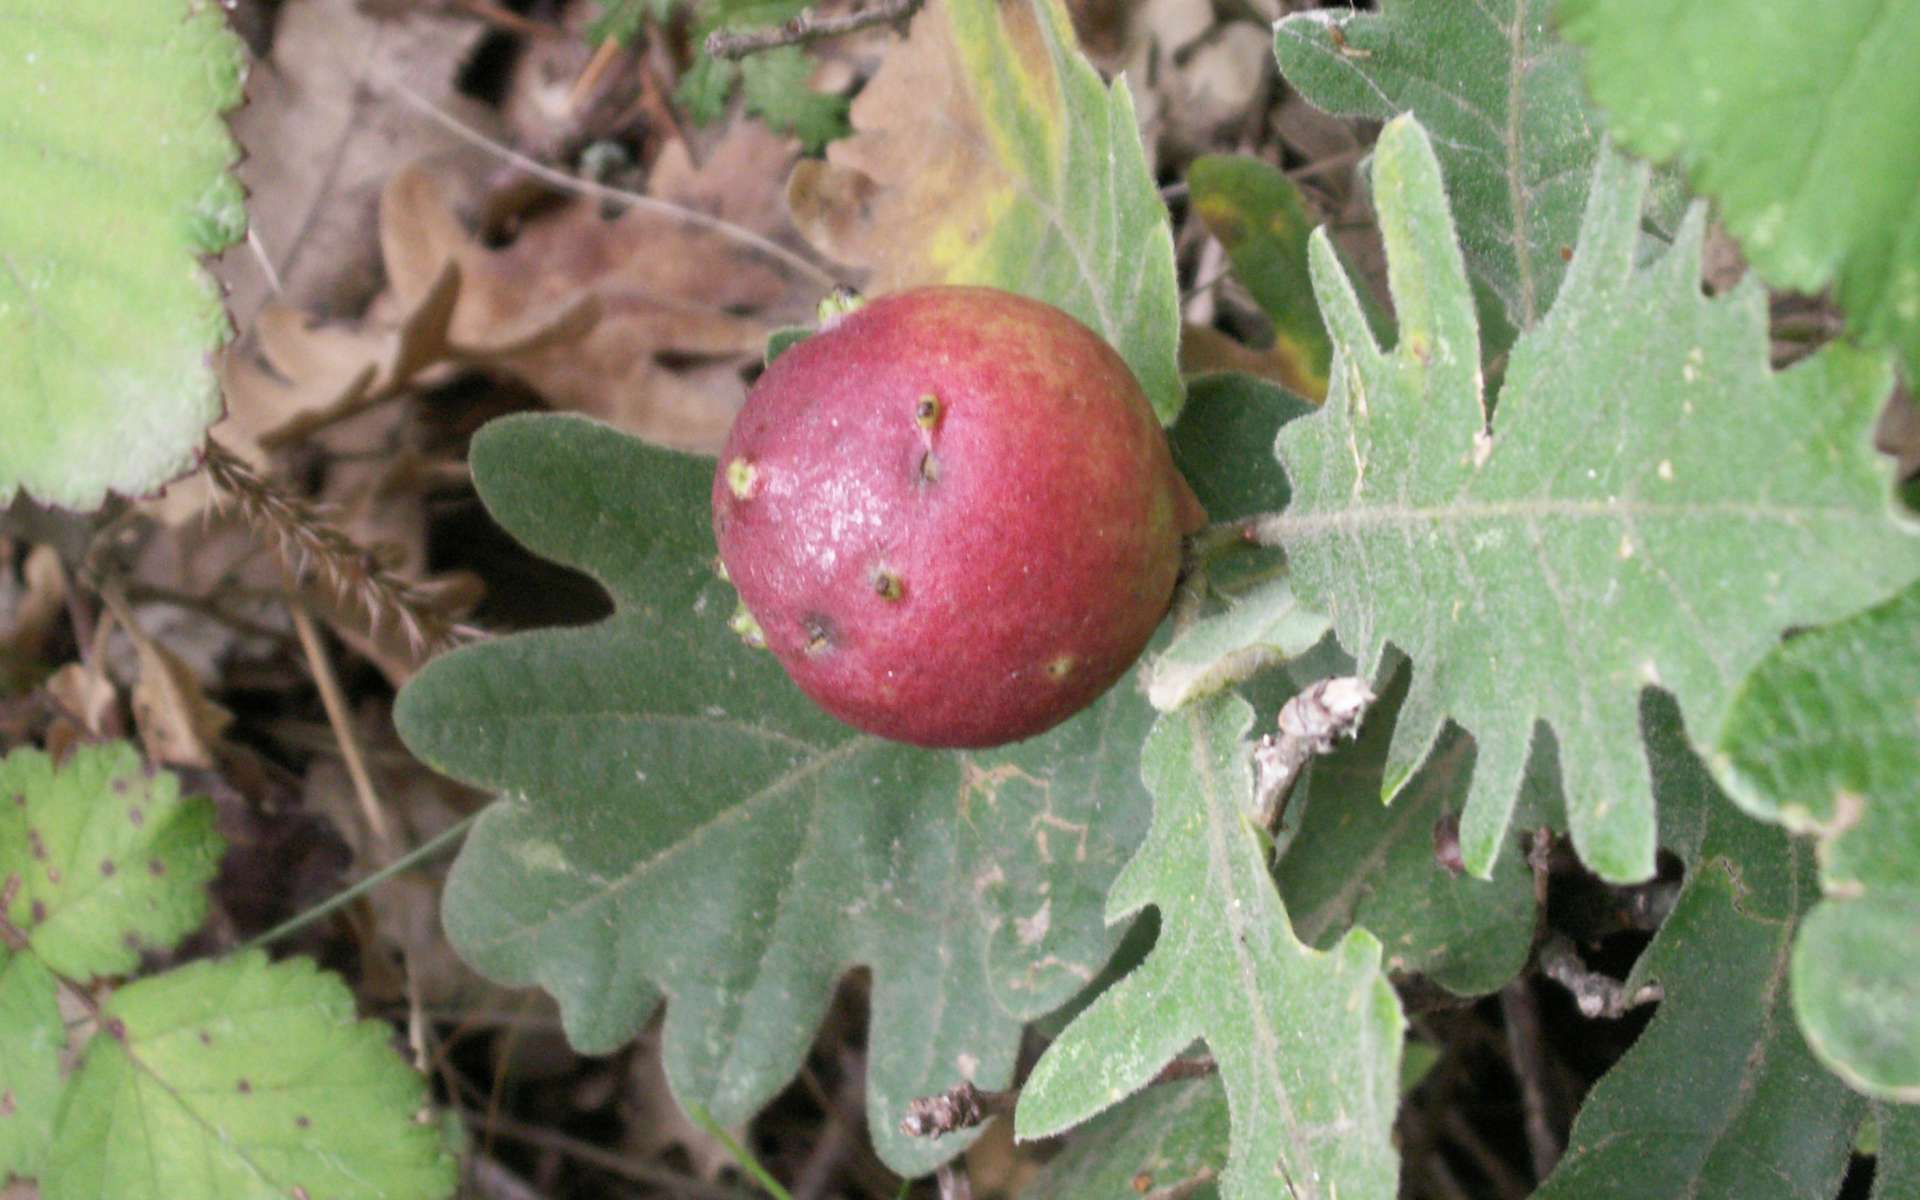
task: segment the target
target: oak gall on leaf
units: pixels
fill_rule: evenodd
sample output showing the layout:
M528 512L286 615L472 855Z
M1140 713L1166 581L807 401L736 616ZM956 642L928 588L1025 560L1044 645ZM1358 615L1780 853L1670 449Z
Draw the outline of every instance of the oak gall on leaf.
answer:
M1051 305L994 289L935 286L878 298L781 355L756 385L720 456L711 496L721 560L769 648L804 692L836 717L881 736L928 746L981 747L1032 737L1088 706L1128 670L1170 606L1185 534L1203 525L1206 516L1173 465L1161 426L1125 362L1091 330Z

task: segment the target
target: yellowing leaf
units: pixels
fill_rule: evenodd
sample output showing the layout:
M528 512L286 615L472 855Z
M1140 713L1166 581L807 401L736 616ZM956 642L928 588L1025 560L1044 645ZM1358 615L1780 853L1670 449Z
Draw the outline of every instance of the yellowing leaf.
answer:
M852 106L855 136L832 144L826 161L802 161L790 180L789 201L801 230L827 254L872 271L868 290L886 292L932 283L979 284L1020 292L1065 308L1107 339L1127 360L1164 422L1173 420L1183 400L1176 359L1178 295L1169 225L1140 142L1131 97L1123 82L1107 88L1081 54L1065 12L1055 0L933 0L915 20L909 40L898 48Z

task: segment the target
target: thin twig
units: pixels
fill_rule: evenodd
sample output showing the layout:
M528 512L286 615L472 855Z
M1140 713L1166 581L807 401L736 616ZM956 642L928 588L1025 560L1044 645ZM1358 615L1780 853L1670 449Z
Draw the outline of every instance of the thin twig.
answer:
M716 59L736 60L757 52L783 46L808 44L816 40L852 33L878 24L905 21L921 6L922 0L877 0L871 7L836 16L818 17L810 7L782 25L745 30L717 30L708 37L705 48L709 56Z
M555 187L625 207L633 207L655 212L719 234L785 265L795 273L829 290L839 285L837 279L804 258L755 232L718 217L653 197L600 184L562 172L496 142L449 115L397 80L391 85L397 95L457 137L492 154Z
M322 902L242 944L235 953L263 947L304 927L351 903L361 895L396 875L433 857L465 835L480 815L476 813L466 817L419 847Z
M1573 943L1563 935L1555 934L1540 948L1539 964L1544 974L1558 982L1571 993L1582 1015L1590 1019L1617 1019L1635 1007L1660 1001L1664 994L1658 984L1646 984L1630 994L1620 980L1588 969Z
M315 622L304 603L297 601L289 605L289 611L358 802L375 844L375 862L384 862L393 855L392 830L366 765L345 696Z
M552 1150L631 1182L666 1190L669 1194L695 1200L739 1200L741 1193L707 1184L694 1177L627 1155L617 1154L550 1128L520 1122L505 1116L484 1114L472 1109L462 1108L461 1117L491 1135Z
M1536 1181L1544 1181L1558 1161L1563 1149L1549 1112L1545 1068L1541 1055L1544 1037L1540 1015L1528 979L1523 977L1512 982L1502 990L1500 1000L1513 1068L1520 1086L1525 1114L1524 1127Z
M1342 737L1354 737L1367 708L1375 698L1365 681L1356 677L1338 677L1317 681L1286 702L1277 715L1278 734L1265 735L1254 748L1255 780L1255 818L1269 830L1279 825L1293 788L1306 764L1314 757L1329 753Z

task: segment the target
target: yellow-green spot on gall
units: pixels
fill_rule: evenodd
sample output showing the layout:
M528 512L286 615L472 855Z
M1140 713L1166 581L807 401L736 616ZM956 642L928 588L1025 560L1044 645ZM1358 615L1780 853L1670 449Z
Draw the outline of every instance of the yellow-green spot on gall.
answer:
M742 603L729 620L729 628L748 646L757 649L763 649L768 646L764 631L750 611Z
M815 656L821 655L831 648L833 640L831 624L823 614L813 613L807 615L803 620L803 628L806 636L805 649L807 654Z
M930 450L920 455L918 471L921 480L926 483L936 482L940 476L940 467L938 459Z
M1066 680L1072 673L1076 663L1075 657L1070 654L1060 654L1046 663L1046 673L1053 681L1058 682Z
M904 596L905 590L903 581L898 574L884 567L877 567L872 575L872 583L875 594L885 601L898 603Z
M728 487L737 500L745 501L752 497L758 480L758 471L753 462L744 457L736 457L728 461L725 469Z
M921 396L915 404L915 421L920 428L930 433L938 427L943 415L943 407L938 397L930 392Z

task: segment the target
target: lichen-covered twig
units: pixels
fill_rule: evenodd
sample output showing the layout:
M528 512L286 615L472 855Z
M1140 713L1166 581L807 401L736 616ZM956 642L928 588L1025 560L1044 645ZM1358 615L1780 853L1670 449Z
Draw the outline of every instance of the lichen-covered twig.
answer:
M1020 1095L1020 1088L997 1091L981 1090L969 1081L963 1081L943 1093L912 1100L899 1129L908 1136L931 1138L977 1126L996 1116L1011 1115ZM1216 1060L1209 1056L1173 1059L1149 1082L1149 1086L1189 1079L1214 1073L1218 1068Z
M1276 828L1302 769L1312 758L1330 752L1342 737L1354 737L1367 707L1375 698L1365 681L1355 677L1335 677L1314 683L1284 704L1277 717L1278 733L1264 736L1255 747L1255 818L1264 828Z
M1563 935L1555 934L1541 946L1538 962L1543 973L1565 987L1572 995L1582 1015L1589 1018L1617 1019L1632 1009L1662 999L1663 993L1658 984L1647 984L1630 993L1621 981L1588 968L1573 943Z
M707 53L715 59L736 60L757 52L788 45L803 45L819 39L842 35L887 22L904 22L920 7L923 0L877 0L868 7L841 15L818 17L810 7L782 25L744 30L717 30L709 36L705 44Z

